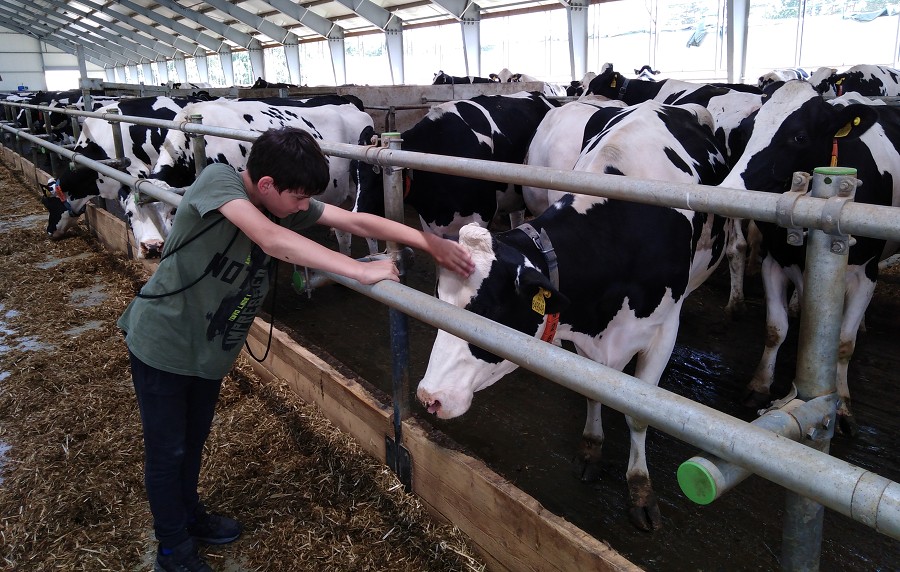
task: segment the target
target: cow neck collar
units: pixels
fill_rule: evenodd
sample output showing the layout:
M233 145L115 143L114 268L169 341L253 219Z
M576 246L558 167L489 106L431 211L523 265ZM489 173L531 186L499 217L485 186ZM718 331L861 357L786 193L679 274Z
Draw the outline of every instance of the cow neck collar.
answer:
M542 228L539 234L530 223L524 223L516 228L528 236L543 256L548 269L549 279L554 289L559 290L559 284L558 263L555 251L546 230ZM558 327L559 319L559 312L548 314L541 337L542 341L552 343ZM541 296L540 292L537 296Z
M619 95L618 99L624 101L626 92L631 79L623 77L619 89L618 95Z

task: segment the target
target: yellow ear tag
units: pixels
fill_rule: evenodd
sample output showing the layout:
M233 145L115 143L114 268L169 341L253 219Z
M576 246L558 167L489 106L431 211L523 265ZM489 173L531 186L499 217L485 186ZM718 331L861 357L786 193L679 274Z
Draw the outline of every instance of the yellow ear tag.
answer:
M843 82L845 78L841 78L835 82L835 85L841 85Z
M617 85L617 83L615 79L613 79L610 85L610 87L615 88Z
M850 133L851 129L851 122L848 122L846 125L839 129L837 133L833 137L839 138L844 137Z
M546 311L546 303L545 299L549 299L551 292L546 290L543 288L539 288L539 290L534 296L532 300L532 309L541 316L545 315Z

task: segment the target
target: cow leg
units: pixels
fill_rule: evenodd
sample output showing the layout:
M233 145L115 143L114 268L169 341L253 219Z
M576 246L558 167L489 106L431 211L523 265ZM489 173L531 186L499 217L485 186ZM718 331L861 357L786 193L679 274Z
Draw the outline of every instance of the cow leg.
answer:
M844 313L841 327L836 378L836 387L839 398L837 414L838 418L837 431L854 438L858 433L858 425L851 410L848 380L848 372L849 362L855 349L856 337L868 306L874 293L875 283L866 276L864 267L860 266L857 271L851 272L848 268L847 283L847 291L845 296Z
M601 403L587 398L587 409L586 422L574 464L582 481L595 481L600 479L600 464L602 453L602 447L605 439L601 416Z
M510 224L510 228L516 228L521 225L525 222L525 210L517 210L509 213Z
M626 415L626 420L629 426L631 443L628 468L626 473L630 502L629 516L633 525L642 530L649 531L656 530L662 526L661 516L655 493L653 489L647 464L645 444L648 424L646 422ZM663 323L649 346L638 355L634 376L650 385L657 385L670 357L676 341L681 303L679 301L672 310L668 319Z
M350 256L351 250L351 239L352 235L348 232L334 228L333 231L338 244L339 251L346 256Z
M725 310L728 320L734 320L743 315L745 311L743 282L746 265L746 253L747 243L744 237L740 219L735 219L732 223L727 242L726 253L729 262L730 280L730 296Z
M748 385L743 402L745 407L756 409L771 402L770 387L774 379L774 370L778 352L786 337L788 329L787 297L788 279L786 273L770 255L763 260L761 268L765 292L767 315L767 332L764 351L753 377Z

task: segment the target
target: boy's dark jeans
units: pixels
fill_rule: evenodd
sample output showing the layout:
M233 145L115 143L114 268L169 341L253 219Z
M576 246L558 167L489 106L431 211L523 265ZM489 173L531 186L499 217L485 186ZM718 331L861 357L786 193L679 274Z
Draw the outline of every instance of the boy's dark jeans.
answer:
M142 420L145 455L144 477L146 490L154 522L154 529L157 539L163 547L171 548L190 538L186 526L200 501L197 490L203 447L209 433L222 381L168 373L149 366L130 353L132 376Z

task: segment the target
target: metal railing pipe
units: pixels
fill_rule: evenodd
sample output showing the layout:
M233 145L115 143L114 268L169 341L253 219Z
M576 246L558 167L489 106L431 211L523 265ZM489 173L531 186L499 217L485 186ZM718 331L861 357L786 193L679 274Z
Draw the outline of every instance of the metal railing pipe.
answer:
M708 505L742 482L752 474L750 470L712 455L702 454L693 457L680 465L677 470L677 479L682 492L692 501L701 505ZM801 442L811 428L820 426L823 418L832 414L835 408L835 400L833 396L825 396L806 402L794 399L779 408L768 411L750 423L795 442Z
M507 182L582 194L719 214L723 216L757 220L777 223L779 193L742 190L688 183L664 182L578 171L562 171L544 167L435 155L376 147L362 147L354 145L321 142L320 146L326 154L355 159L378 165L391 165L428 170L433 172ZM834 222L842 232L886 239L900 240L900 208L855 203L845 206ZM820 228L826 224L823 220L824 200L805 196L798 199L783 216L789 217L796 226Z
M858 203L847 204L833 221L824 221L826 207L823 199L804 196L787 206L778 204L781 194L686 183L663 182L577 171L563 171L542 167L429 154L378 147L320 141L319 145L326 154L384 166L396 166L422 169L440 173L508 182L583 194L718 214L723 216L777 223L779 218L789 218L794 226L809 228L822 228L831 223L843 233L900 241L900 208ZM186 132L252 141L258 136L257 132L203 125L189 122L180 122L75 110L64 110L70 114L179 130ZM64 112L59 109L18 103L9 103L15 106Z
M16 136L41 145L59 154L73 162L84 165L155 199L177 206L180 202L182 197L177 193L155 185L151 179L141 179L134 177L94 160L90 159L79 153L68 150L61 146L45 142L37 137L6 125L0 125L0 130L15 133Z
M402 311L410 316L455 335L557 383L626 414L645 421L656 428L728 461L750 468L754 473L856 520L862 522L895 539L900 539L900 485L876 474L799 444L676 394L644 383L626 374L458 308L424 293L390 281L367 286L337 274L322 272L334 281ZM816 479L809 479L810 474L818 475Z

